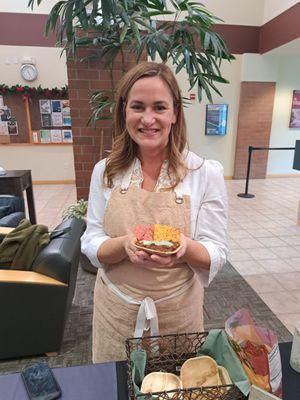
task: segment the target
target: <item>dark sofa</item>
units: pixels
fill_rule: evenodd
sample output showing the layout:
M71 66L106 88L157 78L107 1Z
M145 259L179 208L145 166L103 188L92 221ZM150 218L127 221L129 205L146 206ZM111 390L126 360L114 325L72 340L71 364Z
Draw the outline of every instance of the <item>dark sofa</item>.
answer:
M74 294L80 253L80 238L85 228L85 222L81 219L70 219L61 223L54 231L59 231L65 228L70 228L70 230L59 236L54 232L52 240L39 254L33 263L32 271L0 270L0 359L34 355L59 351L62 342L66 320L71 306Z
M9 227L16 227L21 220L25 218L25 214L24 199L20 197L7 195L0 195L0 226Z

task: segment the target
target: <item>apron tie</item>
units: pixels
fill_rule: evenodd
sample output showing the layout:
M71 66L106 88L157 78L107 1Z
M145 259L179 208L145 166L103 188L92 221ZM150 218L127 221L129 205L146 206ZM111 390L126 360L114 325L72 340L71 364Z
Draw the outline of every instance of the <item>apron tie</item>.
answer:
M139 306L135 328L134 335L135 338L141 337L143 336L143 332L149 330L149 326L150 328L151 336L159 336L158 315L157 317L156 303L160 303L171 299L180 295L188 290L194 283L195 279L195 275L181 287L171 294L159 299L155 301L149 296L145 297L143 300L139 300L135 299L128 295L122 292L115 284L111 282L107 276L104 268L100 268L100 272L102 280L107 287L113 292L117 295L117 297L129 304L135 304Z
M134 334L134 337L143 337L143 332L148 330L150 325L151 336L159 336L158 319L157 312L154 300L150 297L145 297L142 301L139 308L137 316Z

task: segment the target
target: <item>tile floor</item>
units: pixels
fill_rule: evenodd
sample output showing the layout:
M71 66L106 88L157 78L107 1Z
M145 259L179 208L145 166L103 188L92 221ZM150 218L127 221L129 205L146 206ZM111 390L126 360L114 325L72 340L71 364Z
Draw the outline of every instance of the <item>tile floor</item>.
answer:
M293 333L295 324L300 318L300 228L297 224L297 213L300 196L300 176L288 178L277 178L261 180L251 180L249 186L249 193L255 194L255 198L250 199L237 197L237 193L244 192L245 181L236 180L226 181L229 198L229 225L228 229L229 243L229 261L251 286L288 329Z
M295 323L300 320L300 226L296 225L298 204L300 196L300 177L276 178L250 181L249 192L255 194L255 198L249 199L237 197L237 194L244 191L245 181L241 180L226 180L229 200L229 223L228 232L230 253L229 260L234 267L246 280L288 329L293 333ZM34 185L34 193L38 223L44 223L53 229L61 220L61 215L64 208L76 201L76 191L74 185Z

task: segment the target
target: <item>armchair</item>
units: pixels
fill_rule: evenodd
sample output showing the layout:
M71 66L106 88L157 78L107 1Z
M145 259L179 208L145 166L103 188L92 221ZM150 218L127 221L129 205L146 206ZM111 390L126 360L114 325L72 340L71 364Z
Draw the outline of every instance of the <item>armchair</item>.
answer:
M21 220L25 218L25 214L24 199L20 197L8 195L0 195L0 226L11 227L16 227Z
M0 269L0 359L12 358L59 351L62 341L67 316L71 306L74 294L80 253L80 238L85 228L85 222L80 219L69 219L62 222L55 230L51 241L39 254L33 264L31 271L10 270ZM60 236L55 236L55 231L70 227L70 230Z

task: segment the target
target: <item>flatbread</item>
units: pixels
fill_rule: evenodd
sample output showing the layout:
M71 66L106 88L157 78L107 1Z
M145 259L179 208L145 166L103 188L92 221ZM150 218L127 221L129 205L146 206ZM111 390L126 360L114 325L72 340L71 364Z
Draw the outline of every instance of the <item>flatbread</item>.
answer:
M175 250L171 251L161 251L153 249L148 248L143 246L138 245L135 243L133 243L135 247L146 252L150 254L156 254L164 256L172 255L177 253L181 247L181 245L176 248Z

